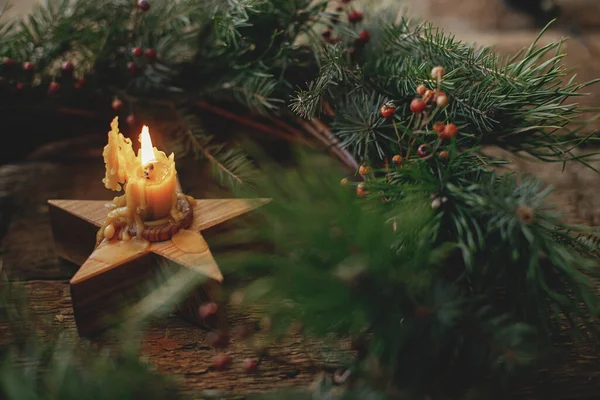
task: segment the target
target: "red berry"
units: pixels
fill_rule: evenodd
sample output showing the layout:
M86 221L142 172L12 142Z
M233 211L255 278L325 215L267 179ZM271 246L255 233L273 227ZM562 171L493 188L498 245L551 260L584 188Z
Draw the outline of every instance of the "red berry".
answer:
M152 60L156 59L157 55L156 50L152 48L150 48L145 51L145 55L148 59Z
M422 99L416 98L414 99L413 99L410 105L410 109L413 113L418 114L424 111L426 107L426 104Z
M360 32L357 40L358 43L365 44L369 42L371 37L370 36L369 32L366 30L364 30Z
M393 156L392 161L396 166L401 166L403 162L403 157L400 155L398 154Z
M143 49L140 47L136 47L132 48L131 52L134 57L139 57L143 55Z
M422 158L427 156L428 149L426 144L423 144L419 146L417 150L417 154Z
M150 4L148 0L139 0L137 3L137 7L143 11L148 11L150 8Z
M111 106L114 111L121 111L124 107L124 103L122 100L118 99L114 99Z
M80 89L84 86L86 82L85 78L79 78L74 84L74 88L76 89Z
M421 96L422 96L426 93L427 89L428 88L424 85L419 85L416 90L416 93Z
M70 61L66 61L62 63L61 68L63 75L71 75L73 72L74 68L74 64Z
M57 94L59 91L60 93L61 86L58 82L51 82L49 85L48 90L49 94Z
M137 120L134 114L129 114L126 119L126 123L130 126L134 126L137 122Z
M19 82L16 85L16 89L19 90L19 91L24 89L25 85L23 83Z
M12 59L7 59L4 61L4 65L8 67L12 67L16 65L17 63L17 61Z
M258 366L258 360L254 358L248 358L243 361L243 363L244 371L248 373L254 371Z
M28 71L32 71L34 69L34 65L33 63L28 61L23 64L23 70Z
M439 159L443 161L447 160L449 156L449 152L447 151L440 151L438 154Z
M229 355L225 353L221 353L221 354L216 355L214 359L214 367L220 370L227 368L231 363L232 359L233 358Z
M448 124L446 124L442 132L438 135L440 139L450 139L456 137L458 132L458 129L456 125L452 123Z
M440 121L441 122L436 122L433 126L433 130L439 134L439 133L443 132L445 125L444 123Z
M358 11L357 11L354 10L349 13L348 18L349 22L353 23L357 23L362 21L364 17L363 13Z
M200 318L205 319L217 313L218 309L218 305L214 302L210 302L202 305L199 308L199 314Z
M394 104L392 102L388 102L381 107L380 112L380 113L383 118L388 119L393 118L396 112L396 108Z
M133 62L128 62L127 64L127 68L129 72L134 73L138 71L138 69L137 65Z
M358 196L362 197L366 196L368 192L365 188L365 184L361 182L361 183L358 184L356 188L356 192Z

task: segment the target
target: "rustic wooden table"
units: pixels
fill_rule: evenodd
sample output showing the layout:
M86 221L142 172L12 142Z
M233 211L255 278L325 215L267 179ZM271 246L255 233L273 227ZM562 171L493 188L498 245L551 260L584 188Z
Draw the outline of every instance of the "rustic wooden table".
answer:
M47 329L39 334L50 336L60 331L80 340L76 337L68 283L78 267L57 259L54 251L47 205L47 199L111 199L113 194L105 189L101 183L104 173L101 152L106 140L106 135L99 134L74 138L46 145L35 151L24 161L0 166L0 225L2 234L3 262L4 272L14 281L26 289L30 311L52 322ZM233 339L230 350L235 360L232 368L218 372L210 366L216 351L207 344L207 332L185 322L177 316L167 316L152 323L143 339L143 354L158 371L175 376L185 393L199 393L206 390L244 393L262 391L289 386L303 386L314 380L317 371L313 368L308 353L316 354L316 350L307 349L298 336L271 351L278 356L293 364L286 365L270 360L261 365L259 373L249 375L243 372L240 361L254 353L250 347ZM515 397L530 398L559 399L600 399L600 359L597 351L589 347L576 348L573 344L563 344L567 357L561 368L544 371L539 382L529 382ZM205 170L197 170L199 162L177 164L184 190L193 196L218 197L216 186L206 186ZM252 323L252 317L229 309L230 326ZM0 342L7 343L10 339L7 324L0 321Z

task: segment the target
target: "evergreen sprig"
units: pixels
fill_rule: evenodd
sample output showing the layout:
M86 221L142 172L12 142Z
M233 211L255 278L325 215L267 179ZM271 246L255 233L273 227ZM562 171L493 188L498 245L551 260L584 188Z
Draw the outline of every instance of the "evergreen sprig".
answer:
M562 162L582 158L571 153L572 148L583 141L577 121L581 124L582 110L574 103L566 103L569 99L582 95L581 90L597 81L577 83L572 79L565 82L567 72L561 62L565 55L561 50L562 42L537 46L541 34L528 49L505 61L489 48L477 48L462 42L427 23L415 23L403 18L398 24L386 24L375 21L368 25L372 38L378 38L376 43L358 46L354 37L342 38L342 43L325 50L319 75L304 88L298 90L292 101L292 109L302 116L311 117L321 115L320 103L325 102L335 106L336 119L333 125L335 133L343 143L370 163L383 159L385 153L390 153L398 140L393 130L410 131L415 117L407 107L415 95L415 88L422 84L433 90L437 88L447 94L450 100L448 107L433 111L422 128L431 133L430 124L439 120L452 121L462 129L457 144L465 148L486 144L499 146L514 152L524 151L541 160ZM379 114L379 108L390 99L399 109L393 121L385 121ZM429 75L435 65L442 65L447 73L439 83ZM352 55L348 56L348 47L353 49ZM379 99L379 104L373 104L373 99ZM432 142L425 137L424 142Z

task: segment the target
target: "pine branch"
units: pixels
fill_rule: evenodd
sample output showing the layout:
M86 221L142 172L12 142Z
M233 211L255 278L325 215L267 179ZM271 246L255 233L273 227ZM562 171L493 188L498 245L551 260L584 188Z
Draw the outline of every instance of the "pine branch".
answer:
M274 77L266 74L257 72L256 74L250 73L236 77L235 81L221 83L218 86L209 88L202 93L203 96L212 100L232 99L246 108L254 110L261 114L266 115L278 109L283 101L272 96L279 82Z
M232 148L228 148L223 144L216 144L212 143L213 137L205 134L202 128L200 121L195 117L191 115L185 115L180 118L187 140L191 143L191 147L195 155L205 158L210 161L213 166L217 177L220 183L237 190L241 186L246 186L251 187L255 175L255 171L250 161L240 149Z
M408 104L415 96L415 88L420 84L445 92L450 101L442 116L461 127L459 146L468 148L480 144L493 144L515 152L523 151L545 161L583 160L564 149L582 141L579 133L584 127L574 127L583 114L576 104L566 104L567 100L581 95L581 90L597 81L578 84L571 80L563 83L566 73L561 64L564 55L561 51L562 42L552 43L539 47L536 40L529 49L511 60L503 60L489 48L477 49L461 42L428 24L413 25L405 19L397 25L370 26L381 39L350 59L347 54L348 39L342 39L343 45L326 46L322 54L322 66L318 77L296 93L290 108L302 117L316 115L323 101L336 106L336 134L355 154L375 160L383 160L385 144L394 128L389 121L377 117L378 110L384 103L374 105L371 99L379 97L383 101L391 100L398 108L395 119L398 124L408 124L412 117ZM448 72L439 84L429 75L432 67L441 63ZM364 116L369 114L375 119L369 122Z

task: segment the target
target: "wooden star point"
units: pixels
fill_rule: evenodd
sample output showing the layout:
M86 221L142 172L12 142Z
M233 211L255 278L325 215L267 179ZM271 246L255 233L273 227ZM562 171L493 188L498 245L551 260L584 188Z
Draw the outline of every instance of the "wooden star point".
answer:
M231 219L236 218L268 203L270 199L203 199L192 201L193 213L193 222L189 228L178 233L168 241L150 243L138 241L115 241L94 248L96 233L104 222L109 211L107 201L85 200L49 200L52 227L58 255L81 266L70 281L71 294L76 322L80 333L87 336L105 328L109 323L102 318L122 307L121 301L127 289L131 289L156 272L157 259L169 260L180 268L190 268L206 276L213 286L222 282L223 276L201 232ZM208 301L213 301L214 294L208 292Z

